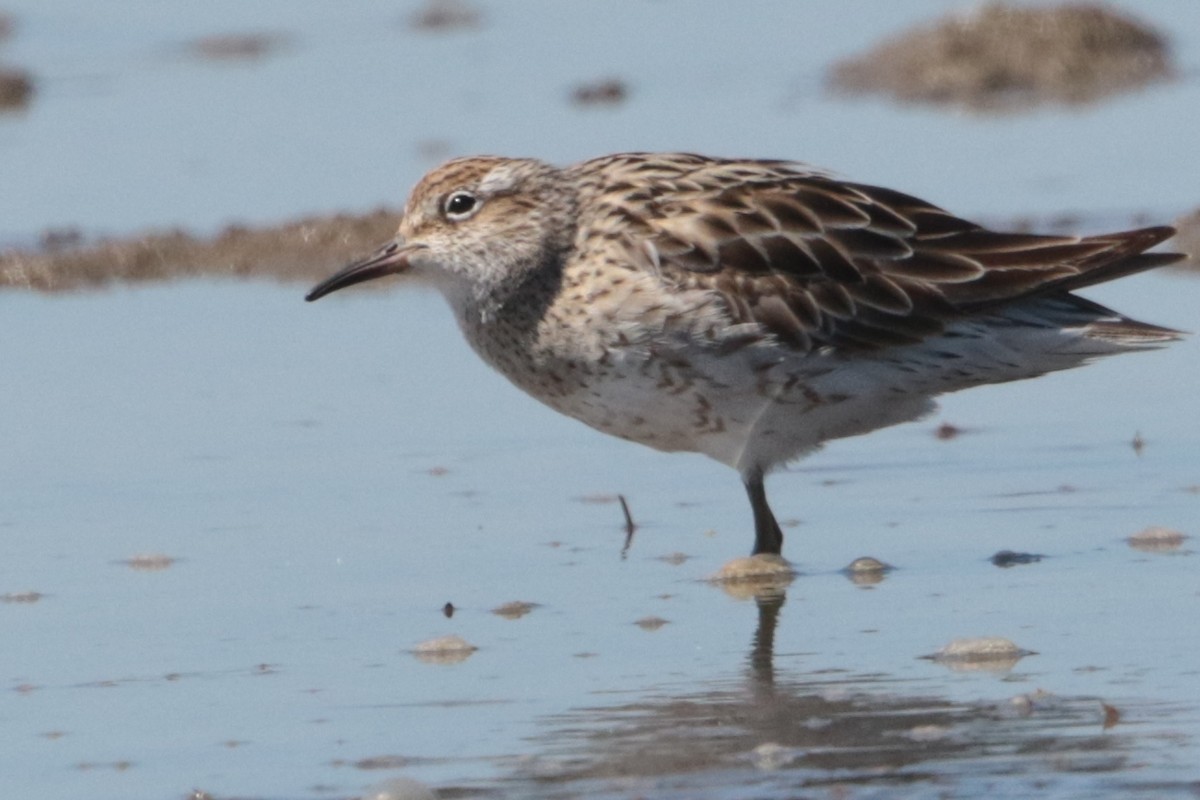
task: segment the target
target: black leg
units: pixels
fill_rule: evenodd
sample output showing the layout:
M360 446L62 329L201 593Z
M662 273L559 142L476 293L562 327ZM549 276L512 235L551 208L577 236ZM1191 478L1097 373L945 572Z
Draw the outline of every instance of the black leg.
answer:
M761 470L756 470L744 476L744 482L753 511L755 524L755 543L752 554L756 555L766 553L780 555L783 542L783 534L768 504L764 486L764 476Z

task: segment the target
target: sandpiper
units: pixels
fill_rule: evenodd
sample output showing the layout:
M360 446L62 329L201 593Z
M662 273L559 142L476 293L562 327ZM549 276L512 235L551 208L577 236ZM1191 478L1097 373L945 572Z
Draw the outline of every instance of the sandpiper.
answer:
M1151 348L1179 338L1175 330L1139 322L1072 293L1077 289L1177 261L1180 254L1144 252L1175 233L1164 226L1087 237L995 232L899 191L844 181L792 161L715 158L683 153L624 153L559 168L535 159L480 157L457 158L429 172L411 192L395 239L311 289L308 301L363 281L403 272L421 275L442 290L472 348L518 387L549 406L604 432L662 450L701 452L739 471L750 500L755 522L754 554L780 554L784 536L767 502L763 477L771 470L818 448L827 441L918 418L933 409L935 395L968 387L1028 378L1076 366L1098 356Z

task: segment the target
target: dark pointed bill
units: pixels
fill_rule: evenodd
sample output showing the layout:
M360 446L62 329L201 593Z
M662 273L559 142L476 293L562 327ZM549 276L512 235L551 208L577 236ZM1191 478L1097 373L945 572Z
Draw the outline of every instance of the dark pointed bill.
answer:
M350 264L317 285L305 296L306 301L312 302L330 293L352 285L381 277L402 272L408 268L410 255L420 247L413 245L405 245L398 239L385 245L370 256Z

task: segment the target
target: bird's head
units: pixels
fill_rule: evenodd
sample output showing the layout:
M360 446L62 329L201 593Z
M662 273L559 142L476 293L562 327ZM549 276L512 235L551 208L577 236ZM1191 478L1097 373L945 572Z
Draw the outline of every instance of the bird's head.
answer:
M452 160L428 173L416 186L408 199L397 237L364 259L355 261L313 288L305 298L310 301L353 284L397 273L411 273L435 284L449 297L471 298L478 303L500 300L532 272L557 260L570 245L574 234L574 192L559 170L538 160L491 157L469 157Z

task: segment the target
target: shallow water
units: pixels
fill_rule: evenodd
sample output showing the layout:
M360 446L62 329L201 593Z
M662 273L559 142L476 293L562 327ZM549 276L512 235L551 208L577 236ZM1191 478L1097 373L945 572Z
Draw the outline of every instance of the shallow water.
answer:
M3 592L42 592L37 603L3 603L6 749L0 769L12 797L49 789L54 796L171 797L196 785L219 796L349 796L394 773L470 796L737 796L788 797L797 787L847 783L866 793L901 784L1015 795L1046 781L1067 793L1194 780L1199 728L1194 539L1174 553L1138 552L1122 539L1152 524L1194 532L1200 504L1194 412L1200 351L1195 340L1032 382L950 396L939 416L967 430L951 441L934 438L934 419L839 443L771 482L777 511L801 522L789 530L789 552L803 573L774 619L771 599L739 600L700 580L750 545L749 517L736 476L697 457L667 456L607 439L537 406L486 370L457 338L439 300L421 292L347 296L313 307L275 285L189 283L73 296L5 295L5 319L37 337L4 340L3 437ZM959 636L1000 635L1036 652L1007 673L955 672L920 658ZM1156 321L1184 322L1194 279L1165 274L1127 281L1129 307L1154 305ZM409 652L422 640L456 633L480 648L459 664L424 663ZM860 588L838 570L866 552L898 567L878 585ZM618 505L593 501L624 492L640 527L626 553ZM999 570L986 559L1002 548L1046 555L1039 563ZM122 560L157 553L177 560L164 570L136 570ZM489 612L514 599L541 604L515 621ZM1009 699L1038 690L1053 693L1020 718ZM1101 701L1120 709L1120 723L1104 731ZM651 616L669 622L656 630L634 624Z
M366 0L350 7L313 0L264 0L251 4L220 0L189 6L132 1L98 4L67 0L8 0L17 30L0 48L0 58L33 72L38 92L24 115L0 115L0 150L4 184L26 190L0 192L0 242L18 241L46 227L76 226L88 233L126 233L149 226L213 230L223 222L274 222L306 213L395 206L419 176L446 154L499 153L568 162L618 150L664 149L800 159L870 183L898 187L968 215L1142 210L1166 220L1197 206L1193 140L1200 107L1200 7L1186 0L1116 4L1169 34L1181 79L1090 107L1007 117L980 117L828 97L821 84L828 65L904 28L974 5L960 0L875 3L850 26L837 5L764 0L752 15L727 2L637 3L612 14L603 4L533 0L516 4L478 3L484 19L479 30L433 33L410 30L407 20L418 3ZM274 33L285 43L259 60L210 61L194 57L188 45L201 37L230 33ZM578 84L612 76L629 83L629 100L613 108L579 109L568 98Z
M772 478L769 488L801 576L782 593L738 597L702 580L751 545L750 516L735 474L695 456L667 456L604 437L538 406L486 369L465 346L439 299L421 290L343 293L310 307L300 286L197 280L67 295L0 294L0 366L0 632L0 797L176 798L199 788L218 798L355 797L396 775L419 779L447 797L782 798L797 796L1193 796L1200 777L1200 620L1195 537L1164 553L1132 549L1125 538L1155 524L1200 535L1200 340L1101 362L1080 370L948 397L935 417L840 443ZM173 11L131 2L118 14L68 2L8 4L22 25L2 53L44 77L26 117L0 120L4 181L28 192L0 192L0 239L31 239L44 227L77 223L87 231L279 218L318 209L392 204L424 167L419 142L447 137L454 150L535 153L562 160L630 146L796 155L979 214L1148 211L1163 220L1197 203L1192 147L1197 90L1192 78L1090 110L987 121L826 99L815 87L821 64L953 3L883 5L851 33L829 18L778 4L747 21L716 5L668 36L673 3L569 23L545 4L487 5L483 30L435 37L405 32L391 3L337 11L315 3ZM1167 270L1096 289L1089 296L1156 323L1195 330L1198 278ZM200 35L248 29L292 32L292 46L251 65L215 65L180 57L176 45ZM1035 653L1005 670L955 670L921 657L965 636L1002 636ZM629 77L634 97L615 111L578 111L565 101L571 84L604 71ZM1146 3L1137 10L1178 34L1178 59L1195 75L1199 27L1194 4ZM416 645L452 633L479 648L455 664L418 659ZM876 585L855 585L841 568L866 553L897 567ZM536 23L560 34L519 61L503 56ZM751 54L694 46L720 29L763 44ZM731 108L698 121L684 99L703 89ZM1000 549L1044 555L1039 562L1001 570L988 561ZM627 497L638 528L627 548L617 493ZM539 604L517 620L491 613L511 600ZM461 50L474 47L490 68L470 74ZM785 125L743 126L752 109ZM932 435L942 421L964 430L948 441Z

